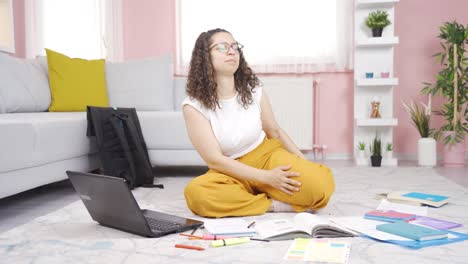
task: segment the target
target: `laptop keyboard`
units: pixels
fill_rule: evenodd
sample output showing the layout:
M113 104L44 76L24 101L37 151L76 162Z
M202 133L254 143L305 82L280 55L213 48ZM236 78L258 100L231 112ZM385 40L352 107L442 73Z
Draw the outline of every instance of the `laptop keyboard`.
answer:
M156 230L164 231L173 230L183 226L184 225L176 223L172 222L169 222L161 220L148 217L145 217L151 229Z

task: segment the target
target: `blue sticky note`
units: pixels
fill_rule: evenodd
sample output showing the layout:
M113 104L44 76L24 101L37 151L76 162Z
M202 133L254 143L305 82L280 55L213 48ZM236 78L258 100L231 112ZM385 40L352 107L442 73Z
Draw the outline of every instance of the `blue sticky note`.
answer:
M331 243L330 246L333 247L344 247L345 245L346 244L338 243Z
M403 195L402 196L406 197L419 199L429 201L439 202L445 200L449 198L450 197L444 196L431 194L415 192L411 192Z

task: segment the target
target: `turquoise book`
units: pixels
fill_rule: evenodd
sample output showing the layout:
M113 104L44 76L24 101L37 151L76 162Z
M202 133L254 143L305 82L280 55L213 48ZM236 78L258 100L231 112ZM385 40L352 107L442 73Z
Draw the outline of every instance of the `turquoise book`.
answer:
M433 194L420 192L412 192L394 191L396 192L391 192L387 194L387 198L389 201L393 201L397 202L402 201L415 203L437 207L441 207L449 202L449 197L447 196Z
M448 236L448 231L438 230L434 229L413 224L411 224L401 221L403 222L399 222L377 225L376 228L377 230L404 237L418 241L422 241L447 238Z

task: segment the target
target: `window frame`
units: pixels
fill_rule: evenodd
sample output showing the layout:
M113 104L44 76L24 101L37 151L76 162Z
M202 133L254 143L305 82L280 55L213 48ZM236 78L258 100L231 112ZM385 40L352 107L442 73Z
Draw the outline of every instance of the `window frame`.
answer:
M15 42L14 19L13 4L13 0L0 0L0 2L5 2L9 11L9 17L6 19L9 19L10 29L10 36L9 41L4 43L0 41L0 51L8 52L10 53L14 53L16 52L15 47Z

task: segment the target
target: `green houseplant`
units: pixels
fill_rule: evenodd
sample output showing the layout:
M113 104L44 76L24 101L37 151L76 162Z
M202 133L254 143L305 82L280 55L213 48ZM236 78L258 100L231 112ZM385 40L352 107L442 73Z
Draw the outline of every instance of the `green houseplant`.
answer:
M393 148L394 148L392 143L387 143L386 146L386 158L388 159L392 159L393 157Z
M380 167L381 165L382 155L382 149L381 142L380 138L376 135L373 141L370 145L371 159L371 163L373 167Z
M362 142L359 142L357 147L358 149L359 156L357 157L361 158L365 158L365 147L366 147L365 143L361 141Z
M363 142L359 142L358 145L358 150L362 151L365 150L365 143Z
M385 11L377 10L370 13L369 14L365 22L367 26L371 29L372 29L373 37L381 37L382 35L383 29L387 26L391 24L390 20L388 18L388 13Z
M428 105L421 103L422 106L420 107L412 101L408 104L403 101L403 105L414 125L419 133L421 137L418 141L417 146L417 152L418 164L421 166L431 166L431 167L436 165L436 143L435 139L431 137L433 131L430 127L431 111L431 95L429 95Z
M426 138L429 137L431 132L430 127L430 119L431 115L430 110L430 104L429 102L429 106L424 105L420 108L417 104L414 103L414 101L410 101L410 103L408 104L404 102L402 103L406 111L409 115L414 125L422 138Z
M441 95L446 99L445 103L440 110L434 112L436 114L445 117L445 124L434 132L434 138L439 139L442 135L444 142L444 164L452 163L457 164L461 163L464 167L464 140L468 130L467 122L468 116L468 110L466 107L468 100L468 59L465 46L468 42L468 27L455 22L445 22L440 28L440 33L438 37L441 41L442 51L433 55L440 64L442 68L436 76L436 82L433 84L425 82L425 86L421 92L422 94ZM451 161L445 160L446 154ZM457 160L451 160L452 158Z

